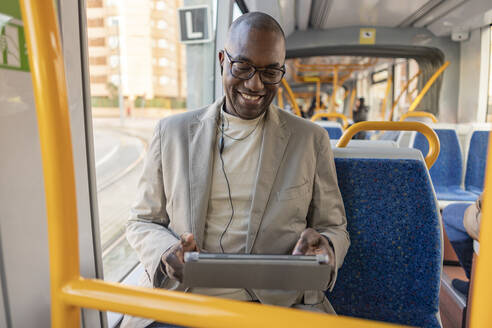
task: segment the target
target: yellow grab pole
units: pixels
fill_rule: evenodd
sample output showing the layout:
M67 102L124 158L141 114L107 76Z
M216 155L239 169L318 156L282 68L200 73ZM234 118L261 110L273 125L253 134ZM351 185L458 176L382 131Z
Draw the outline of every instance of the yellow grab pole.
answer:
M343 127L345 130L348 126L348 121L347 117L343 114L335 112L330 113L324 112L320 112L322 113L317 113L311 117L311 121L313 122L318 120L324 117L329 118L340 118L343 122Z
M412 103L408 111L409 112L410 112L414 111L422 100L425 95L437 79L444 71L449 65L451 63L448 61L446 61L432 76L427 82L424 87Z
M402 96L408 88L411 82L421 74L421 73L420 69L413 77L406 82L402 89L400 93L394 102L392 106L389 118L389 120L393 120L394 112L394 111L400 100Z
M349 92L349 91L347 88L344 93L343 100L345 101L348 96Z
M334 78L333 83L332 94L330 99L330 103L329 112L334 112L335 110L335 104L336 96L338 85L338 66L335 66L334 71Z
M350 109L350 118L353 119L353 112L355 100L356 94L357 93L356 88L353 88L352 91L350 101L350 105L349 103Z
M475 328L488 327L492 327L492 311L490 311L490 303L492 292L492 237L492 192L492 133L489 141L483 201L482 208L482 218L480 228L480 253L477 258L476 269L474 272L473 291L470 291L472 296L471 309L471 316L470 327Z
M391 88L392 82L392 78L390 75L387 80L387 84L385 92L385 97L383 100L381 111L382 113L382 120L385 120L386 108L387 102Z
M282 84L287 92L288 96L288 100L289 99L294 110L294 113L299 116L302 116L300 110L296 101L293 93L292 90L285 79L284 77L281 81L282 83Z
M284 108L283 97L283 89L279 87L278 90L277 98L278 106L278 107L282 109Z
M316 84L316 111L319 111L321 109L320 100L320 90L321 84L320 79L317 79Z
M50 260L51 298L51 314L53 327L78 327L80 322L80 312L78 308L73 306L64 304L60 297L62 288L66 283L79 277L79 258L76 203L71 136L63 57L54 1L22 0L20 2L25 29L34 91L39 130L46 198Z
M425 124L420 122L398 122L376 121L365 121L354 124L346 130L335 147L345 147L354 135L360 131L381 130L408 131L417 131L423 134L427 138L429 145L428 153L425 158L425 162L428 169L430 169L434 163L436 161L440 151L440 142L434 130Z

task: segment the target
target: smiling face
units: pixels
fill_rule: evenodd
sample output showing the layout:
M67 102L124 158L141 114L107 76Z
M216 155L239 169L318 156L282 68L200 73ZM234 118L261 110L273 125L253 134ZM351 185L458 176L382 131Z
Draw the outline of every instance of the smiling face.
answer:
M253 119L261 115L266 111L276 95L279 84L271 85L265 84L261 81L259 72L256 72L253 77L248 80L244 80L236 78L231 74L231 64L224 52L219 52L219 58L223 71L223 85L226 97L226 111L230 114L237 116L243 119ZM281 68L285 60L285 44L283 39L277 32L268 30L252 28L243 23L234 34L241 37L230 37L225 48L230 55L233 61L238 60L246 62L259 68Z

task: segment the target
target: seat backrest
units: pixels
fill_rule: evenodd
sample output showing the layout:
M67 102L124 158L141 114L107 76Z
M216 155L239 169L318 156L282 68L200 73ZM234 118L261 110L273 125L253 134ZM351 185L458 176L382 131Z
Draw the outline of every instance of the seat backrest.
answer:
M490 131L474 131L471 138L467 157L465 181L465 189L479 194L483 191L488 145Z
M380 148L385 147L394 148L398 148L398 144L396 142L389 140L363 140L353 139L351 140L350 140L346 147L350 147L351 148L355 147L360 148L373 148L375 147ZM330 140L332 148L335 147L339 140L334 140L332 139Z
M326 293L337 314L422 327L440 327L438 317L439 292L441 269L441 224L434 192L422 156L415 150L409 149L387 148L383 150L385 158L370 158L359 149L336 149L334 153L339 185L345 207L351 244L342 267L339 269L336 283L332 292ZM405 151L411 155L403 159L397 157ZM374 157L378 157L378 150L370 149Z
M385 132L381 134L378 138L378 140L387 140L394 141L396 142L401 134L401 131L385 131Z
M337 122L327 121L316 121L315 123L321 126L328 132L330 139L338 139L342 136L343 132L343 130L341 124Z
M455 130L451 129L434 129L439 138L440 144L440 151L439 156L433 166L429 171L435 188L449 186L460 186L462 178L463 168L461 150L459 143L458 137ZM423 154L427 153L429 148L427 140L422 134L417 133L412 147L421 150Z

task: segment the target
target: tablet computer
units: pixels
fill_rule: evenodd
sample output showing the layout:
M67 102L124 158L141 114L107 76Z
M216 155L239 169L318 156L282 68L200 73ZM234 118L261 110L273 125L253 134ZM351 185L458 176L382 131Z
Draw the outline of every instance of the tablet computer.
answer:
M311 256L285 255L237 254L186 252L184 257L185 261L184 267L183 284L188 287L272 289L295 290L324 290L331 276L331 267L328 263L328 255L315 255Z

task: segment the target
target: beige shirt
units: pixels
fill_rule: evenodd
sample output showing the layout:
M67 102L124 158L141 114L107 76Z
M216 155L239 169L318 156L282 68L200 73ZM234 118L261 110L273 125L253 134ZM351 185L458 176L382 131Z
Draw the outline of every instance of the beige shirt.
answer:
M251 208L252 196L257 174L263 131L264 114L254 120L244 120L226 113L222 109L222 116L224 120L224 147L221 160L219 149L219 145L222 134L220 123L217 133L217 139L214 156L214 163L211 189L205 226L203 247L206 252L222 253L220 242L222 233L222 245L224 253L245 253L246 247L246 239ZM195 288L193 292L207 295L218 296L239 300L252 300L249 293L241 289L213 289ZM223 169L226 173L230 189L230 193L234 210L234 214L231 221L232 208L227 183Z

